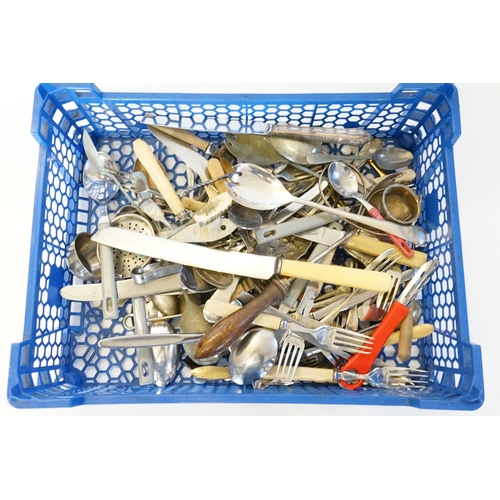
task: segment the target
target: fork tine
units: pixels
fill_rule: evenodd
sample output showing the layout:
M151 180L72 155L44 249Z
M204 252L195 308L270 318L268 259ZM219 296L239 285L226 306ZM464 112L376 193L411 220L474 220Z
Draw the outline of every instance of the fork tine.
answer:
M389 367L387 370L387 375L391 385L402 386L411 389L421 389L426 387L429 382L429 373L425 370L402 367Z
M305 341L291 330L289 330L282 340L282 345L279 363L275 378L279 380L279 382L287 384L291 383L301 359L305 346Z
M342 340L338 340L340 341L336 341L332 347L342 350L350 352L363 352L368 354L372 351L372 347L370 345L358 344Z
M288 344L283 343L282 346L277 366L275 379L279 379L282 375L281 372L283 369L283 359L287 350L287 348Z
M335 332L335 336L339 338L342 337L349 338L353 340L357 340L370 343L374 343L372 337L363 333L337 328L337 331Z
M292 370L290 374L289 377L287 375L287 382L291 383L292 382L294 377L302 355L304 348L304 343L302 342L300 346L298 345L295 346L295 358L293 359L293 363L291 362L289 371L289 373L291 368Z
M369 336L348 330L336 328L332 332L331 340L329 343L333 348L337 348L346 352L353 353L361 352L370 353L372 348L373 339Z

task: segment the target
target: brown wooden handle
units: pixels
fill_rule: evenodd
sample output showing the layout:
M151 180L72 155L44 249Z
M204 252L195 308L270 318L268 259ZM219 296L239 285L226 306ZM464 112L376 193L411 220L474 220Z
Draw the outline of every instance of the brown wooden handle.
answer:
M277 278L273 278L265 289L254 299L244 306L214 324L205 334L199 342L196 350L195 357L201 359L213 356L222 353L227 349L251 326L254 319L268 307L285 296L288 289L288 285Z

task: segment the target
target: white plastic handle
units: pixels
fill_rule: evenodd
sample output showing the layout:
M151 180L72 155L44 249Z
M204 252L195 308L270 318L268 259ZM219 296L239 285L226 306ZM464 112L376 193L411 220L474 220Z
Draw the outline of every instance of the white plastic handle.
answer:
M115 277L115 270L113 252L111 247L100 244L99 247L99 255L101 270L102 304L104 319L114 319L118 318L118 296ZM98 224L99 231L100 230L111 226L109 220L100 220Z

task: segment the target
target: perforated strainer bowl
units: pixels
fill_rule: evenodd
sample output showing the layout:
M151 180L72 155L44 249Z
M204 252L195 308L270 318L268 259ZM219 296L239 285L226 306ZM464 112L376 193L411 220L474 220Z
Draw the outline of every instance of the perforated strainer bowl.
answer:
M112 227L114 227L142 233L148 235L155 236L155 229L150 221L136 212L131 210L125 210L117 213L111 222ZM131 252L113 249L114 262L115 266L115 276L122 278L128 278L132 276L132 270L137 267L146 265L152 261L151 257L144 256Z

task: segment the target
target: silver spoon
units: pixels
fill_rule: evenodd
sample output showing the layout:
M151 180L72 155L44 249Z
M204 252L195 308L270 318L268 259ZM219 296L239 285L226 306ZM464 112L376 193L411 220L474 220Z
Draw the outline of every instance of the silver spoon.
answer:
M231 208L228 213L228 218L238 227L245 230L253 230L259 228L262 224L263 220L262 216L258 211L244 206L237 203L235 203Z
M211 285L217 288L226 288L231 285L234 279L234 275L227 273L219 272L202 268L193 268L194 274L202 280Z
M165 346L158 346L152 347L153 363L153 367L155 382L157 386L162 387L168 385L175 377L180 366L180 347L177 343ZM166 321L165 321L151 325L150 330L150 334L173 334L174 332L173 327Z
M371 217L380 220L385 220L376 207L371 204L360 195L358 189L358 179L353 169L341 162L332 162L328 168L328 177L331 185L341 196L355 199L363 205ZM390 239L405 256L411 258L414 254L414 252L403 239L388 233Z
M280 181L265 169L254 164L242 163L234 167L234 175L226 181L230 196L238 203L257 210L269 210L277 208L283 205L294 203L311 207L338 215L341 219L354 221L375 229L400 237L417 245L425 245L427 241L427 234L420 226L404 226L388 221L375 219L351 213L344 210L334 208L296 197L289 193Z
M228 368L232 381L239 385L250 385L265 376L269 371L273 365L276 359L278 351L278 343L273 331L262 328L255 328L250 330L232 346L228 361Z
M107 155L99 155L88 133L84 129L83 134L83 142L85 151L88 158L83 170L83 185L91 199L99 203L98 214L98 229L100 230L111 226L107 204L118 192L118 187L106 174L107 170L117 176L119 169L115 162ZM118 301L115 277L115 270L113 253L111 247L99 244L99 255L101 267L102 298L104 319L116 319L118 315Z
M306 158L309 165L323 164L335 161L368 160L373 159L377 165L384 170L395 170L406 167L412 163L414 158L412 153L404 149L390 146L389 146L378 149L371 155L354 155L350 156L340 155L318 154L308 154Z

